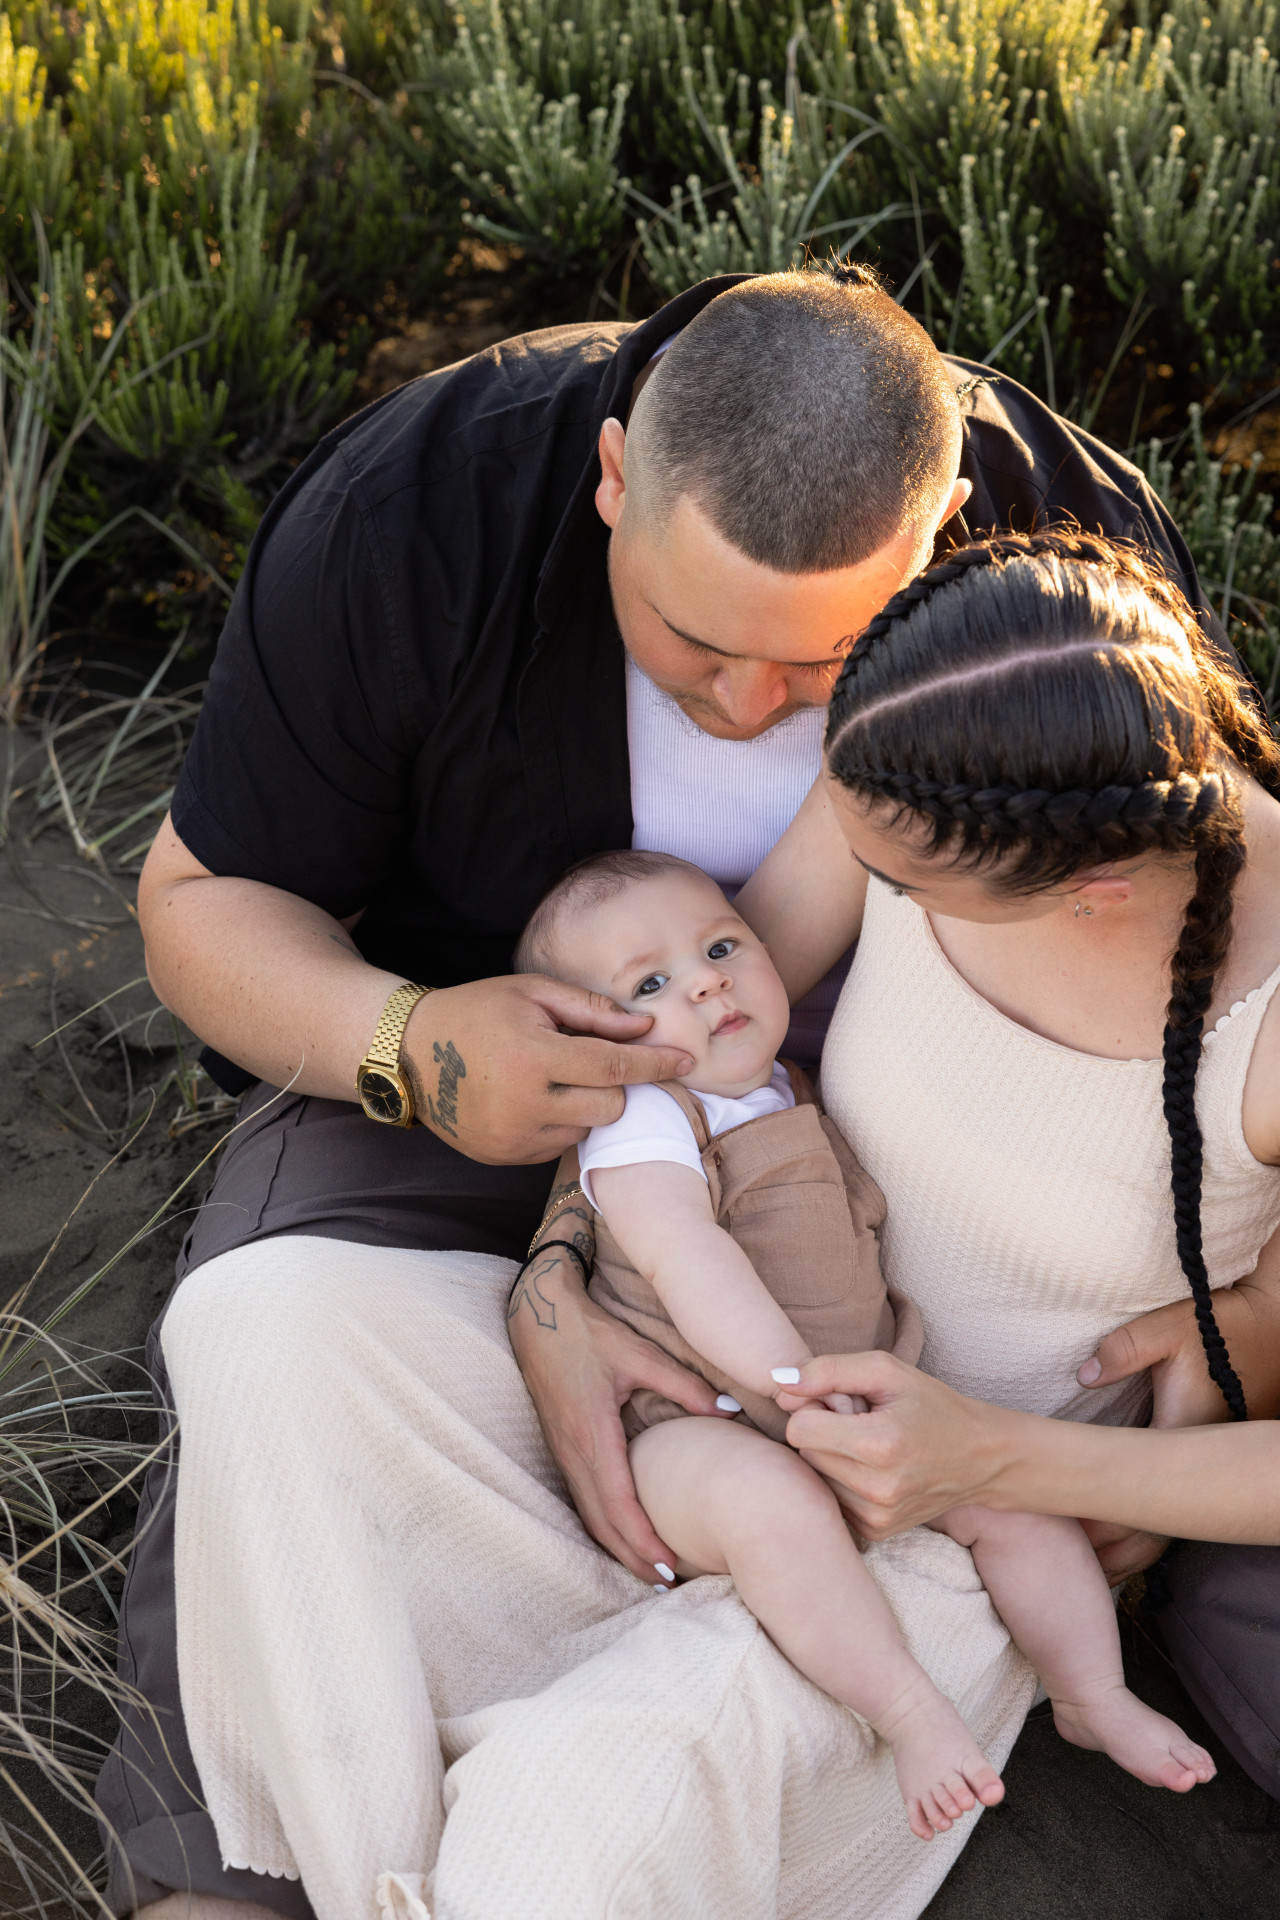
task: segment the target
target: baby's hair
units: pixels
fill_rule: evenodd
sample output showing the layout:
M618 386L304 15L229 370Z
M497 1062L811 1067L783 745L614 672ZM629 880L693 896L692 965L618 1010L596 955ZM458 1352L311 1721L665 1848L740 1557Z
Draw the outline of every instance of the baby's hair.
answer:
M519 973L554 971L553 935L556 924L567 911L587 911L617 896L629 885L667 873L684 873L713 883L703 871L692 863L662 852L624 849L592 854L569 868L541 899L527 923L514 952L513 971Z

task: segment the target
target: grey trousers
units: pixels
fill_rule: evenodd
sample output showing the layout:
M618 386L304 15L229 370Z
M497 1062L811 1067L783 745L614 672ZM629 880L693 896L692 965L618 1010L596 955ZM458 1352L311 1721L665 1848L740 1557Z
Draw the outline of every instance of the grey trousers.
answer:
M308 1233L360 1243L521 1256L540 1218L553 1168L489 1168L464 1159L422 1128L408 1132L374 1127L351 1105L278 1094L261 1086L248 1093L240 1111L247 1124L236 1134L181 1253L177 1278L237 1245L274 1235ZM151 1712L131 1708L99 1779L97 1795L111 1870L108 1904L121 1917L175 1890L254 1902L291 1920L315 1920L301 1884L224 1867L185 1732L178 1684L173 1550L175 1459L157 1461L145 1484L120 1621L120 1677L149 1703ZM1266 1792L1280 1799L1280 1549L1185 1545L1172 1557L1169 1600L1157 1616L1178 1674L1224 1746ZM160 1341L161 1316L148 1343L148 1361L162 1418L173 1415Z

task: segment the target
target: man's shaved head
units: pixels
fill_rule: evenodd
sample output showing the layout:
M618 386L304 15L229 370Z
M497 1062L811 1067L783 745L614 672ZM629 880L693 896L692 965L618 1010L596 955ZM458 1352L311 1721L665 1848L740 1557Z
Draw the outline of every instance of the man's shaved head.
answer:
M687 493L726 541L751 559L782 574L822 573L858 565L913 528L931 534L955 480L961 448L960 414L952 379L934 343L863 267L761 275L713 298L673 340L644 384L627 425L624 466L629 512L657 539L675 500Z

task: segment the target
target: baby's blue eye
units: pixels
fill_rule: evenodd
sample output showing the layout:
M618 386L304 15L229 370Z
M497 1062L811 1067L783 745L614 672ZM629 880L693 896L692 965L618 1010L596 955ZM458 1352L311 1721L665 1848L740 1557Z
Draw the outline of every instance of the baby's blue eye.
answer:
M667 982L668 977L660 974L652 974L641 981L635 990L633 997L650 997L659 992Z
M734 950L737 943L730 939L716 941L708 948L707 957L713 960L720 960L728 958Z
M907 897L907 889L899 885L891 883L889 889L893 897Z

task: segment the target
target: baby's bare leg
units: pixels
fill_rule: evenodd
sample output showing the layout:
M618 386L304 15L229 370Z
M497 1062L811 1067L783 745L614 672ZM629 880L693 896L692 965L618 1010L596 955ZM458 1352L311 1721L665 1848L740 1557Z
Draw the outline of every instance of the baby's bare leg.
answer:
M657 1531L677 1549L681 1574L730 1573L743 1601L792 1663L828 1693L861 1714L892 1747L899 1783L913 1832L926 1840L981 1802L993 1806L1003 1797L1003 1785L956 1712L907 1651L885 1600L860 1558L829 1487L796 1454L742 1425L690 1417L658 1424L632 1442L631 1459L639 1496Z
M1118 1627L1104 1575L1081 1527L1072 1519L962 1507L931 1523L972 1550L977 1571L1015 1642L1033 1664L1052 1700L1058 1731L1075 1744L1102 1751L1144 1782L1183 1792L1212 1778L1216 1770L1210 1756L1169 1720L1142 1703L1125 1685Z

